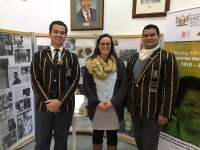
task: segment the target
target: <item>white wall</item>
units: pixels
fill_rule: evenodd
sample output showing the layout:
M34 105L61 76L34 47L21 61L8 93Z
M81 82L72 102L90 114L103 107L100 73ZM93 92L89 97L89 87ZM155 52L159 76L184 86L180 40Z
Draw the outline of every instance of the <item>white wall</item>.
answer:
M70 0L9 0L0 0L0 28L4 29L20 31L29 32L48 33L49 24L55 20L59 20L64 21L67 25L69 29L68 34L74 34L78 35L83 34L87 35L94 34L108 33L116 35L126 34L130 35L135 34L141 34L143 27L148 24L152 23L158 25L162 34L165 30L165 17L143 18L132 19L132 6L133 0L104 0L104 30L80 31L70 31ZM200 0L171 0L170 11L173 11L195 6L200 4Z

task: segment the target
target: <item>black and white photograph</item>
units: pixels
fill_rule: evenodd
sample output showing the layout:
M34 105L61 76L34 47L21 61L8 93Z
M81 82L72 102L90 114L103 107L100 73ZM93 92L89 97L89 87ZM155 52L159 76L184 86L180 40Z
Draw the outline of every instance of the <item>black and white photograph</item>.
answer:
M21 100L17 101L16 100L15 105L16 113L18 114L24 111L25 110L24 107L24 99Z
M85 58L86 59L93 55L93 47L91 46L76 46L76 54L78 58Z
M83 84L79 84L77 88L77 95L84 95Z
M25 98L30 97L30 82L29 84L25 84L15 87L14 88L14 93L15 101L21 100Z
M38 51L40 51L45 49L50 46L47 45L38 45Z
M30 49L15 49L14 52L14 56L15 62L16 64L21 63L25 63L30 62L30 56L31 58L30 53Z
M30 95L30 88L27 88L23 89L23 97L26 98L24 97L29 97Z
M24 110L28 110L31 109L31 99L29 98L25 98L24 101Z
M79 83L83 84L82 83L82 79L84 72L85 66L86 68L85 63L86 59L84 58L79 58L80 70L80 77L81 77L79 81Z
M21 84L21 71L20 66L16 66L14 67L10 67L8 68L9 76L9 85L10 87L14 85Z
M10 133L12 144L15 144L17 141L17 135L16 130L14 130Z
M18 48L23 48L23 35L13 35L13 37L14 45Z
M8 104L11 102L12 102L12 92L4 91L5 92L1 92L0 95L0 107L4 107L3 106Z
M30 74L30 66L21 66L21 75L25 75Z
M18 138L19 140L25 136L26 136L32 132L33 130L33 125L32 116L32 112L30 111L26 111L28 112L25 112L17 116L17 122L18 134Z
M118 40L117 39L113 39L113 42L114 46L118 46Z
M12 130L16 129L16 120L15 122L14 118L10 118L9 120L8 118L8 124L9 132L14 131Z
M84 58L84 46L77 46L76 49L76 54L78 58Z
M9 117L9 118L5 120L2 122L1 123L0 130L1 128L1 135L3 135L7 134L7 133L12 131L16 129L16 122L14 118L13 117Z
M0 110L0 123L5 120L11 116L13 116L13 105L14 104L11 103L7 104L1 107Z
M65 39L64 44L64 48L70 51L75 51L75 39Z
M13 55L13 47L12 34L10 34L0 33L0 56L4 56Z
M17 137L16 130L14 130L2 138L2 146L3 150L6 150L11 146L17 142Z
M18 115L20 113L28 110L31 109L31 101L30 97L26 98L25 98L21 100L15 102L15 106L16 112Z
M137 51L137 49L120 49L119 52L119 58L123 61L127 61L129 57L136 53Z
M160 2L162 0L141 0L141 4L152 4Z
M9 87L8 80L8 64L9 66L8 58L0 58L0 90L3 89L5 89Z
M13 116L13 109L12 96L12 92L8 91L4 91L0 93L0 122L1 122L10 117L11 116Z
M82 66L81 68L80 66L80 76L82 77L84 73L84 71L86 66Z
M30 42L31 44L30 40L30 36L20 35L13 35L13 39L14 43L13 41L14 45L14 49L21 49L19 48L26 49L30 49Z
M84 58L86 58L86 59L92 56L93 54L93 48L91 47L85 47L84 52L85 50Z

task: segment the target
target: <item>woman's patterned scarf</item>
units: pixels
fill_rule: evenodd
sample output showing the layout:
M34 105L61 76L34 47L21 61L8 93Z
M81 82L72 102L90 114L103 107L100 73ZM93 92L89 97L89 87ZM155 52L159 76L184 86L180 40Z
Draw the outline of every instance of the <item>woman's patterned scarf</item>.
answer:
M95 58L91 59L91 58L86 61L86 66L89 71L89 73L91 73L92 74L94 78L101 80L105 80L110 72L115 72L117 69L116 65L116 61L114 57L112 56L109 58L108 59L107 63L104 62L102 58L99 55Z

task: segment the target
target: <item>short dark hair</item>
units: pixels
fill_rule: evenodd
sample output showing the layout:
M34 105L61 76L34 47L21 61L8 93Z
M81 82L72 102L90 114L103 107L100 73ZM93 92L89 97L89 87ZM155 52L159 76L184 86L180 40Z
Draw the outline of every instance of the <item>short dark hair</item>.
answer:
M160 33L159 29L156 25L152 24L148 24L150 25L145 26L143 30L142 35L143 36L145 28L146 29L151 29L152 28L156 30L157 35L160 35Z
M96 55L100 55L100 51L98 47L100 43L101 39L106 37L110 38L111 42L111 49L108 57L112 56L111 55L115 57L116 59L117 57L117 55L114 49L114 46L112 37L108 34L102 34L102 36L101 34L97 40L96 47L95 47L93 55L90 57L88 58L92 58L92 59L96 57L98 56Z
M54 21L50 24L49 29L49 33L51 33L53 26L53 25L58 24L56 25L61 25L65 27L65 31L66 35L68 31L66 24L64 22L57 20L59 21Z
M14 74L18 75L18 72L14 72Z
M179 88L176 101L175 103L175 107L177 107L178 108L183 100L188 90L196 90L200 91L200 78L193 76L183 76L185 77L181 77L180 80Z

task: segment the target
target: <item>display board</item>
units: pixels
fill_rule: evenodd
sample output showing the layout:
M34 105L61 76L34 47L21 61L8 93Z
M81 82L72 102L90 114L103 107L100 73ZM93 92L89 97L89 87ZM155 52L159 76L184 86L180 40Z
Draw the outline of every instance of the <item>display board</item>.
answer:
M31 89L30 76L30 63L32 55L31 42L31 33L20 32L0 29L0 149L5 150L10 149L14 146L19 142L23 141L33 135L34 131L34 110L33 93Z
M175 107L172 113L172 118L170 119L168 124L164 126L160 135L159 146L159 150L179 149L180 150L200 150L200 102L199 98L200 94L200 40L200 6L195 8L190 8L183 10L168 13L166 21L167 26L166 30L164 48L165 49L175 54L179 69L180 73L180 84L176 102Z

